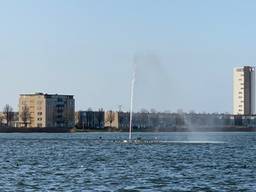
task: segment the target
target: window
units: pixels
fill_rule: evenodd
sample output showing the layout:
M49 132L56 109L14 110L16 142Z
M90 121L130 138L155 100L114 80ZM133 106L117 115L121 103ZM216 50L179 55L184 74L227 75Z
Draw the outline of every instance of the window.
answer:
M40 105L44 102L41 101L37 101L37 104Z
M63 99L62 98L58 98L57 101L59 102L63 102Z

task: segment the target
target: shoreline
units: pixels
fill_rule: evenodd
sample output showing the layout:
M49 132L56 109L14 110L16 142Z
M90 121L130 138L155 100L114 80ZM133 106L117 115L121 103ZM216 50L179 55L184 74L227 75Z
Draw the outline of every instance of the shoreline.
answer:
M89 129L66 128L53 128L49 127L43 128L25 128L5 127L0 127L0 133L77 133L104 132L129 132L129 130L127 129L107 128L99 129L95 128ZM173 127L171 128L149 128L133 129L133 132L256 132L256 127L197 127L193 128L185 127Z
M9 127L0 127L0 133L70 133L72 130L72 128L53 128L49 127L43 128L25 128Z

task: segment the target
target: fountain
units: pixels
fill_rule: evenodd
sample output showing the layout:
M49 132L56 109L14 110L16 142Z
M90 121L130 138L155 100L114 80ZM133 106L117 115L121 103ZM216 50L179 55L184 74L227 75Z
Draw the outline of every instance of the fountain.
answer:
M132 140L132 134L133 118L133 110L134 94L134 90L136 79L136 62L135 65L132 77L131 86L131 91L130 106L130 116L129 131L129 142L133 141Z
M134 99L134 92L136 80L136 76L137 68L136 58L135 57L133 73L132 76L131 85L131 89L130 106L130 114L129 131L129 136L128 140L123 140L122 143L126 143L143 144L148 144L159 143L159 140L155 139L156 140L143 140L140 138L138 138L134 140L132 140L132 136L133 120L133 115Z
M116 141L117 143L132 144L169 144L180 143L187 144L185 143L194 144L198 144L217 143L222 143L224 142L215 141L211 141L205 140L205 138L200 135L198 139L198 137L193 137L195 136L190 134L197 129L194 129L193 123L189 121L190 120L185 117L184 116L185 124L188 128L189 132L186 140L171 141L165 140L161 140L156 137L153 139L142 139L141 137L134 139L132 137L133 126L133 122L134 98L135 86L137 79L137 67L141 67L137 64L139 64L138 59L142 59L135 56L134 61L134 67L133 67L130 91L130 110L129 129L129 136L127 140ZM146 58L141 58L144 59Z

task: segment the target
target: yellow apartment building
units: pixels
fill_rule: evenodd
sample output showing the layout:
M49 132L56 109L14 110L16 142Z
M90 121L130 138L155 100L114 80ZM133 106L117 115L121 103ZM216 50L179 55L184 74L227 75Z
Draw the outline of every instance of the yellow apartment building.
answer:
M57 128L62 127L73 128L75 125L75 103L74 96L72 95L45 94L45 93L37 93L33 94L21 94L19 100L19 127L28 127L32 128L37 127L55 127Z

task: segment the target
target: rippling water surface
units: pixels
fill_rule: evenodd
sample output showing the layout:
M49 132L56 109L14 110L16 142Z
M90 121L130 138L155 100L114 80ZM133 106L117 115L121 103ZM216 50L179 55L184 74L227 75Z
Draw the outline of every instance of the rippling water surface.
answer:
M68 134L20 134L0 134L0 191L121 191L218 191L256 191L256 133L135 133L134 138L141 138L147 140L159 140L161 143L145 144L125 144L120 142L128 137L128 133L90 133Z

